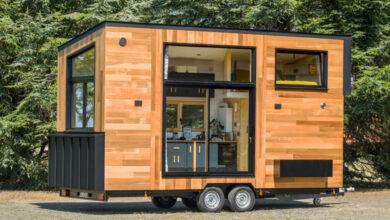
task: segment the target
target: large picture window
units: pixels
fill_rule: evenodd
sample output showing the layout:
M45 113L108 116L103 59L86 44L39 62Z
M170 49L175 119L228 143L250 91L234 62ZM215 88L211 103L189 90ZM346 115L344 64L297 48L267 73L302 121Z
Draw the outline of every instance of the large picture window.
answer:
M256 51L252 48L170 44L166 44L164 51L164 138L163 143L164 148L163 163L165 176L188 176L249 175L253 174L253 158L254 145L253 141L254 129L254 98L255 84L254 79L255 67L254 60Z
M275 82L276 88L295 88L306 89L310 88L317 89L322 89L326 88L327 57L326 52L299 50L280 49L276 49L276 65Z
M95 51L94 47L90 47L77 54L72 56L68 58L68 90L69 88L68 97L68 129L92 129L94 126L94 107L95 87L94 83L95 71Z

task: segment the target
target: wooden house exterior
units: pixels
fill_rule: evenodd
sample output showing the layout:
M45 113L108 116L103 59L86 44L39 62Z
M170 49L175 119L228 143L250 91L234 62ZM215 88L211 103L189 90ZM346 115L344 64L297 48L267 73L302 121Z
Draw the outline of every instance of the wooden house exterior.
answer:
M76 192L100 193L104 196L133 195L150 195L162 191L170 192L199 191L210 185L246 185L251 187L258 196L267 191L313 189L325 192L343 187L343 133L344 97L349 91L351 38L343 36L227 29L125 23L121 22L103 22L59 47L58 60L57 132L50 137L49 162L49 184L64 190L63 194L71 195ZM78 104L77 91L89 92L89 85L93 85L93 107L85 103L89 97L83 99L82 109L94 108L92 113L80 116L93 121L88 129L72 129L72 102ZM224 132L212 133L211 119L215 116L227 111L224 116L230 124L223 126ZM93 58L92 84L84 83L83 66L77 63ZM76 60L71 60L89 49L94 51L93 57ZM72 84L71 72L80 69L80 84ZM173 155L173 162L170 154L183 145L188 153ZM205 59L189 60L192 52L200 51L193 57L205 55ZM211 62L218 63L201 71L203 63ZM222 151L230 146L229 152L239 156L228 157ZM187 162L185 169L176 162L185 157ZM186 136L186 127L190 134L189 138L175 138L176 133ZM188 74L186 78L174 78L175 74L179 75ZM221 81L215 74L221 68ZM88 127L88 121L81 123L82 128ZM215 73L198 74L212 69ZM217 97L221 106L214 107ZM189 117L187 125L181 121ZM99 141L100 148L93 149ZM218 153L212 154L213 149L217 149ZM197 74L205 78L196 79ZM196 149L203 155L197 156ZM168 67L172 62L178 65ZM190 112L187 116L182 114L186 111ZM221 156L230 162L222 161ZM213 48L221 49L213 52Z

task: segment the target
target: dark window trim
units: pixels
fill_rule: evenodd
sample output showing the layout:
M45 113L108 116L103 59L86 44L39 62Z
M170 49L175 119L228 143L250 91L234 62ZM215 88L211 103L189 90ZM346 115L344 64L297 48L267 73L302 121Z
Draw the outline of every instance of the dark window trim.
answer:
M351 71L352 66L351 61L351 54L352 40L351 38L347 38L345 39L344 39L343 58L343 92L344 96L350 95L351 91L351 82L352 78Z
M257 48L253 46L229 45L211 44L188 43L185 43L169 42L163 42L164 49L165 48L168 46L180 46L193 47L197 47L214 48L222 48L239 49L250 49L252 50Z
M94 80L94 77L92 76L76 76L72 78L72 82L89 82Z
M96 46L95 42L93 42L72 53L66 57L66 115L66 132L94 132L96 117L94 116L94 125L92 128L88 128L84 127L85 121L83 120L83 128L71 128L71 116L73 85L74 82L89 82L91 78L94 85L94 114L96 113L95 105L96 99L96 81L95 83L96 77ZM91 76L80 76L72 78L72 59L85 52L95 47L94 58L94 68L95 72L93 77ZM83 115L86 113L83 109ZM86 96L83 97L86 98ZM83 118L84 120L84 115Z
M256 147L255 138L255 128L256 114L255 115L256 106L256 47L249 46L222 45L181 43L163 42L163 54L162 71L163 77L162 86L163 90L162 97L162 117L163 121L162 132L162 178L172 178L193 177L206 178L210 177L214 178L237 177L254 177L255 171L255 145ZM244 89L248 90L249 96L249 112L248 125L249 129L248 134L248 171L246 172L238 171L240 172L166 172L165 161L167 148L166 147L166 93L165 86L181 86L202 87L210 89L212 88L227 89ZM246 83L226 81L207 82L197 81L189 81L167 80L164 78L165 64L165 59L168 46L178 46L201 47L224 48L249 49L251 50L251 82ZM210 115L206 116L210 118Z
M275 60L274 85L276 90L309 90L326 91L328 90L327 86L328 82L328 51L322 50L315 50L299 49L279 48L275 48ZM323 66L321 69L321 85L319 86L301 85L282 85L276 84L277 78L277 53L291 53L306 54L317 55L322 54L324 55ZM320 58L321 59L321 55Z
M237 172L173 172L175 171L166 172L164 169L163 171L163 178L174 178L185 177L204 178L213 178L218 177L216 178L236 177L255 177L254 172L245 172L241 171Z
M204 81L192 81L172 80L165 80L164 85L178 87L206 87L218 89L219 88L223 89L221 88L227 89L225 88L240 89L246 89L255 88L255 85L252 83L231 82L221 81L210 82Z

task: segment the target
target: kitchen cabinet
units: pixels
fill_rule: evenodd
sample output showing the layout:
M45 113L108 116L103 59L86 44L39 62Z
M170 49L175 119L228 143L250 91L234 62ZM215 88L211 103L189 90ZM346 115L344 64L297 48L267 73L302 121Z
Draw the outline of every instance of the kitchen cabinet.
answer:
M205 172L205 159L206 155L205 150L205 143L203 142L201 143L196 143L196 171L199 172Z
M209 171L212 172L232 172L236 171L237 157L237 144L235 143L221 142L223 143L212 143L212 141L209 145Z
M166 87L166 94L167 96L176 97L206 97L206 90L205 88L183 87L176 87L168 86L170 87ZM170 73L169 76L169 80L188 80L188 79L200 81L214 81L214 74L204 73ZM214 90L210 89L209 95L210 97L214 97Z
M188 153L189 149L189 144L187 143L169 143L168 141L167 146L167 159L168 169L169 171L184 172L191 172L192 170L192 157L190 157Z
M196 145L194 148L194 142L167 142L167 162L169 171L184 172L191 172L195 171L194 166L195 164L197 172L201 172L205 171L205 143L196 143Z
M169 97L206 97L206 90L205 88L181 87L174 87L170 86L166 88L166 95ZM210 97L213 98L214 96L214 90L212 89L210 89Z

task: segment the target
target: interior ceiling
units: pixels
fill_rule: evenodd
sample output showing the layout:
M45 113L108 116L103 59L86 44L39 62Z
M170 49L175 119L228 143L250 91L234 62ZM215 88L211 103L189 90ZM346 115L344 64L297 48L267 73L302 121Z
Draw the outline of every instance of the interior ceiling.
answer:
M168 53L170 58L187 58L207 60L223 61L227 50L226 48L199 47L179 46L169 46L169 50ZM249 53L250 55L250 50L234 49L232 49L232 58L236 58L240 57L240 60L249 60L250 58Z
M280 63L295 62L301 59L309 58L313 55L301 54L295 54L279 53L277 57L277 61Z

